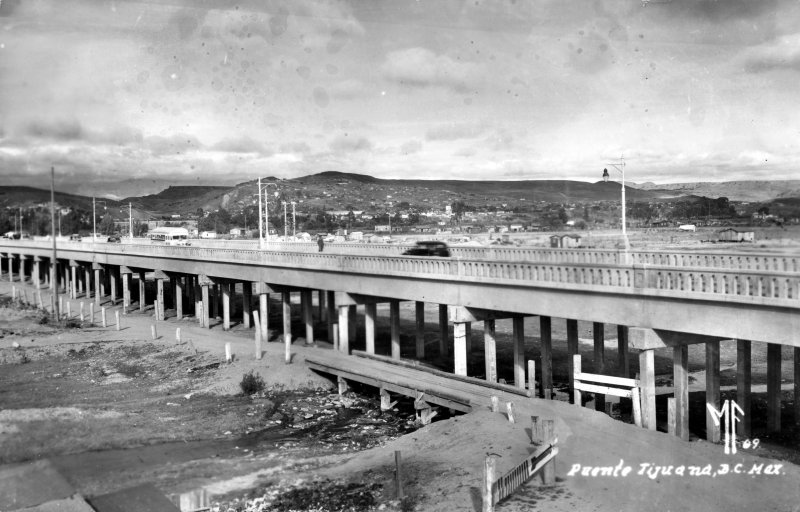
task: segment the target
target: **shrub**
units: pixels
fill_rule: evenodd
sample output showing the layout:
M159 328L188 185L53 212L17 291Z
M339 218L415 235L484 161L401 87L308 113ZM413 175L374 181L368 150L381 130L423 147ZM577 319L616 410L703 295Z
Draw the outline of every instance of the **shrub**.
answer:
M248 396L262 391L265 387L265 383L262 377L252 370L251 371L243 375L241 382L239 384L243 394Z

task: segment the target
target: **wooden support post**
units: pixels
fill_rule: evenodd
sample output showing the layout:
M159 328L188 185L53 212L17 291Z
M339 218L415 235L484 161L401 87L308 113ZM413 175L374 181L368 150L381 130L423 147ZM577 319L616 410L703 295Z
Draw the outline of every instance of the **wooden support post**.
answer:
M767 345L767 428L768 432L780 432L781 426L781 345L771 343Z
M315 343L314 336L313 309L313 300L312 290L304 290L301 295L303 318L305 326L305 340L306 346Z
M490 319L488 320L484 320L484 346L485 368L485 379L489 382L497 383L497 369L496 346L496 331L495 320ZM466 342L465 344L465 358L466 356Z
M514 360L514 382L515 386L521 389L525 389L526 382L525 375L525 355L524 332L524 317L514 317L512 321L513 354Z
M90 324L94 324L94 303L89 302L89 322Z
M370 354L375 354L375 326L376 322L377 308L375 303L367 303L365 306L365 330L366 352Z
M252 305L252 282L246 281L242 282L242 286L243 322L244 327L248 329L251 327ZM313 343L313 325L312 327L312 333L310 341L307 333L306 340L307 344ZM310 291L307 292L310 296Z
M282 296L283 328L283 333L285 349L285 363L287 364L291 363L291 344L292 340L291 323L291 295L289 291L285 291L280 295Z
M448 355L449 340L448 325L448 320L447 305L441 304L439 306L439 328L440 332L439 347L440 356L444 357Z
M339 311L338 334L339 351L349 355L349 331L350 333L349 324L349 306L346 305L338 307Z
M181 333L181 329L179 326L177 329L176 327L176 332L175 337L177 345L178 344L180 344L182 340Z
M689 413L688 390L688 345L678 345L673 348L673 381L676 410L676 435L685 441L689 441Z
M347 382L343 377L339 376L338 376L337 380L338 388L338 393L340 396L346 393L349 389Z
M390 326L391 348L391 358L400 360L401 356L400 325L400 301L396 300L392 300L389 305L390 307Z
M228 331L231 326L230 315L231 317L231 283L227 282L224 282L219 285L222 297L222 306L223 328L224 331Z
M720 410L720 341L706 342L706 403L712 407L717 411ZM706 440L715 443L719 443L721 438L719 425L716 425L709 409L706 406Z
M255 359L259 361L262 357L262 338L261 323L259 318L260 316L258 310L253 313L253 318L255 329Z
M599 374L604 374L605 370L604 349L604 324L601 322L594 322L593 325L594 351L594 356L593 360L594 364L594 373ZM605 411L605 395L597 393L595 393L595 411Z
M628 327L623 325L617 325L618 351L618 370L621 376L625 378L630 378L630 365L628 335Z
M536 365L534 360L528 360L528 389L532 398L536 398L537 394L535 375L536 373L535 369Z
M182 320L183 316L183 307L184 289L183 276L173 276L171 280L174 285L174 303L176 311L176 320Z
M642 418L642 426L647 429L652 430L656 430L655 386L655 373L654 350L642 350L639 355L640 376L639 379L642 392L641 400Z
M541 379L543 397L546 399L552 399L553 386L552 375L552 340L551 317L547 316L540 316L540 329L542 369L542 381Z
M462 322L454 322L454 373L457 375L467 376L467 364L466 341L466 325Z
M81 301L80 304L80 309L79 313L80 321L83 323L85 320L85 305L83 301Z
M579 354L578 321L574 319L566 319L568 361L568 373L569 399L571 403L573 403L574 393L574 374L575 370L573 364L573 356Z
M388 391L382 387L380 389L380 407L382 411L392 410L396 405L398 401L391 401L390 395Z
M571 362L570 366L573 372L570 377L572 384L571 388L572 390L572 402L577 405L582 407L582 394L581 390L575 388L574 383L574 373L582 373L582 367L581 358L580 354L575 354L570 357Z
M416 324L415 341L416 357L419 359L424 359L425 355L425 341L424 337L425 327L425 313L424 309L425 303L422 301L416 301L415 306L415 316Z
M269 324L268 316L269 312L268 310L269 298L269 294L265 293L259 293L259 316L261 332L261 339L265 344L268 340L268 322Z
M556 482L556 465L555 458L553 458L541 469L541 481L543 485L554 485ZM556 442L555 427L555 420L551 419L542 420L543 441L547 444L552 444Z

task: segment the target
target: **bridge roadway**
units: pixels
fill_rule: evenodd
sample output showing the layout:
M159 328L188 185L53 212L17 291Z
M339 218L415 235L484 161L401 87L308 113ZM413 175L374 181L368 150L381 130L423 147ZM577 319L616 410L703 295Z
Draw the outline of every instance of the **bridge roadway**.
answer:
M797 257L791 255L633 252L632 264L621 264L619 251L494 248L488 252L465 250L448 259L396 255L350 254L310 251L308 243L300 250L278 250L273 243L265 250L150 245L58 243L59 273L55 281L75 298L82 284L89 294L94 271L96 297L105 294L104 283L108 282L114 300L121 276L125 309L131 308L131 280L138 275L140 309L144 308L146 273L150 272L158 284L159 316L164 317L164 283L170 284L177 316L181 318L183 297L189 298L202 325L209 326L210 308L216 308L220 297L224 329L230 325L231 283L243 283L244 324L250 326L252 292L259 295L262 319L266 313L266 294L280 293L283 301L285 333L291 330L289 302L291 292L301 292L308 338L312 290L320 290L320 306L327 301L328 335L342 352L349 353L357 305L365 308L367 351L374 351L375 303L389 303L392 332L392 357L399 358L399 301L417 302L417 356L424 357L419 325L425 302L439 304L442 355L453 351L454 373L466 376L470 323L484 321L487 379L497 381L494 329L496 319L514 319L515 385L525 387L525 339L520 318L539 315L541 327L541 388L552 390L551 317L567 319L569 353L577 352L577 320L594 322L595 368L604 372L603 323L618 325L621 374L629 377L628 348L639 349L644 424L655 429L653 350L670 347L674 352L677 434L688 439L688 344L705 342L710 373L708 392L712 403L718 402L719 340L739 339L740 403L749 399L750 341L768 343L768 424L772 430L780 429L780 345L795 346L795 383L800 365L800 275ZM2 241L0 249L7 275L14 279L13 267L24 280L27 272L39 286L53 249L48 242ZM800 420L800 386L796 385L795 416ZM452 323L452 345L447 331Z

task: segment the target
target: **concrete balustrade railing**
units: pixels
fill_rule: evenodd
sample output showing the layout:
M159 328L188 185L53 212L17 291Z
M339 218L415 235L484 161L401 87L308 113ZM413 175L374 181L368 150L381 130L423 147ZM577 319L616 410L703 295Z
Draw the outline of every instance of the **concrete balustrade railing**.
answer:
M641 293L650 290L699 298L722 298L730 300L759 298L771 302L800 307L800 272L722 268L679 267L662 265L554 262L546 261L496 261L453 258L436 258L308 252L152 245L98 244L65 242L58 246L75 259L77 253L84 253L86 261L95 261L95 254L141 256L177 260L212 261L361 274L376 274L425 279L552 287L589 287L593 290L627 293ZM26 248L49 249L45 242L8 243L0 244L0 252L15 254L24 253ZM580 251L545 252L550 258L557 254L574 254ZM719 264L730 260L722 258L710 262ZM707 261L701 258L692 260L696 263Z

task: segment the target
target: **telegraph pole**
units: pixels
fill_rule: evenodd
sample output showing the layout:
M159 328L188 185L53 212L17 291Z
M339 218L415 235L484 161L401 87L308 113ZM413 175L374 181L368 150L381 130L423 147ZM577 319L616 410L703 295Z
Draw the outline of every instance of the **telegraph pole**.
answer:
M50 281L53 292L51 296L52 301L51 308L56 319L60 319L60 313L58 310L58 293L57 270L57 254L55 228L55 212L54 189L54 167L51 167L51 225L52 247L52 252L50 270Z

